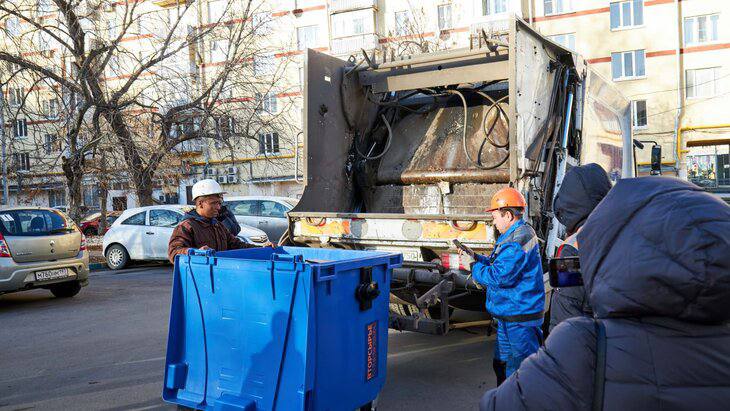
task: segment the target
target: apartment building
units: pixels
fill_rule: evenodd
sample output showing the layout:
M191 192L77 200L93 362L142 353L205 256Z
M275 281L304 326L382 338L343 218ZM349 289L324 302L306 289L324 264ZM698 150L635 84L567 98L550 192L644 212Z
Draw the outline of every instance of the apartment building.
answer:
M652 145L662 146L663 172L681 176L714 190L730 185L727 121L722 108L726 105L730 36L720 24L730 4L719 0L450 0L428 1L398 0L282 0L261 2L256 9L255 18L267 22L267 50L251 57L254 75L279 76L274 87L255 92L232 87L220 94L221 103L234 105L250 98L260 102L257 110L267 115L286 117L286 126L273 130L259 129L247 137L258 142L233 148L208 140L191 140L175 148L172 172L157 177L155 197L167 202L188 202L191 185L203 177L217 178L231 193L297 196L302 190L301 128L304 51L311 48L346 59L353 54L359 59L363 51L390 56L469 46L470 36L481 30L495 32L506 29L509 15L515 14L531 23L538 31L584 56L606 79L613 79L621 91L634 103L634 137L645 142L644 149L636 150L641 173L647 173ZM205 41L195 53L184 54L176 64L179 71L191 70L190 82L172 88L205 87L226 60L226 41ZM196 1L197 11L187 16L181 35L191 28L226 27L241 18L227 0ZM125 39L125 46L142 53L154 34L155 23L150 19L139 26L140 33ZM176 0L141 1L148 12L172 15L181 3ZM128 181L118 181L110 195L118 206L134 206ZM222 119L221 129L236 128L235 120ZM110 73L108 82L123 80L124 73ZM198 127L194 119L177 130ZM23 133L23 124L12 124L13 132ZM114 36L114 24L107 24L108 36ZM48 197L49 203L60 197L56 191ZM123 62L113 62L111 70L119 69ZM93 197L93 185L86 191ZM176 90L167 90L162 94L169 95ZM11 91L5 99L14 98ZM126 205L120 200L127 195Z

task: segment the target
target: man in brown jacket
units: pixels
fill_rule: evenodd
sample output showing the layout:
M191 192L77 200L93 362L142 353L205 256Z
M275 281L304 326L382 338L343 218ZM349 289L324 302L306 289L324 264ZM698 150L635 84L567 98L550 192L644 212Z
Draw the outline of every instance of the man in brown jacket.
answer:
M217 218L222 205L222 197L225 193L217 182L211 179L198 181L191 189L195 204L195 209L185 215L185 219L175 228L169 242L168 251L168 258L174 264L175 256L180 254L187 255L189 249L193 248L202 250L211 249L218 251L257 247L254 245L248 244L235 237Z

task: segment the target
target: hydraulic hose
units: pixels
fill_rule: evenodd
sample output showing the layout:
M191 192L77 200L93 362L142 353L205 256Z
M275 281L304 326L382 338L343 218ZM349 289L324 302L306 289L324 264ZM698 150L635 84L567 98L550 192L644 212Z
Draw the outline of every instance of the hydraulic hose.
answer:
M476 93L485 98L491 102L491 104L484 116L483 128L484 128L486 138L489 143L495 147L500 148L506 148L509 146L509 142L502 145L496 143L491 137L491 130L487 130L487 121L489 113L496 107L506 120L508 127L509 125L509 119L506 112L502 108L500 104L509 98L508 94L502 97L495 101L492 97L485 93L480 91L476 91ZM493 128L496 124L497 120L496 119L491 128Z
M472 159L469 153L467 146L467 136L468 114L468 107L467 102L463 94L457 90L448 89L444 91L447 93L457 95L461 99L463 106L464 113L464 117L462 135L462 146L464 153L468 160L471 164L476 166L481 169L488 170L495 169L499 167L507 161L509 157L509 151L507 154L500 162L494 165L487 166L481 165L481 158L479 162L477 162Z
M386 141L386 144L382 152L375 156L366 155L361 152L357 146L355 143L355 148L358 154L367 161L376 160L384 156L388 151L391 145L393 137L392 129L390 125L385 116L385 115L381 114L381 118L385 125L387 129L388 133L388 137Z

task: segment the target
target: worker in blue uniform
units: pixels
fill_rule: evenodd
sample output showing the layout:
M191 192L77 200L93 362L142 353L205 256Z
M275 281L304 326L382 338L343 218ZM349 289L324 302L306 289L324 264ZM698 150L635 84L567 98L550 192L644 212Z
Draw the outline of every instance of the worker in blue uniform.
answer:
M514 188L504 188L496 193L491 201L490 209L486 210L492 214L494 224L500 234L491 256L476 255L476 260L472 267L472 275L474 280L486 288L486 307L488 311L497 322L497 338L494 353L493 365L498 385L516 371L524 359L537 351L542 342L542 332L541 327L543 320L545 295L538 239L534 231L522 218L526 205L523 195Z

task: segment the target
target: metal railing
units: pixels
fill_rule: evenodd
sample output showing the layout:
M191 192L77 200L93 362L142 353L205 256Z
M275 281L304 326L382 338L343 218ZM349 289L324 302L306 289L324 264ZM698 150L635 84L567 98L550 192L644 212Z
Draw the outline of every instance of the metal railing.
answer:
M330 0L330 13L339 12L377 7L377 0Z
M336 55L343 54L348 54L363 49L370 50L376 48L378 44L377 37L374 33L369 34L359 35L332 39L332 53Z

